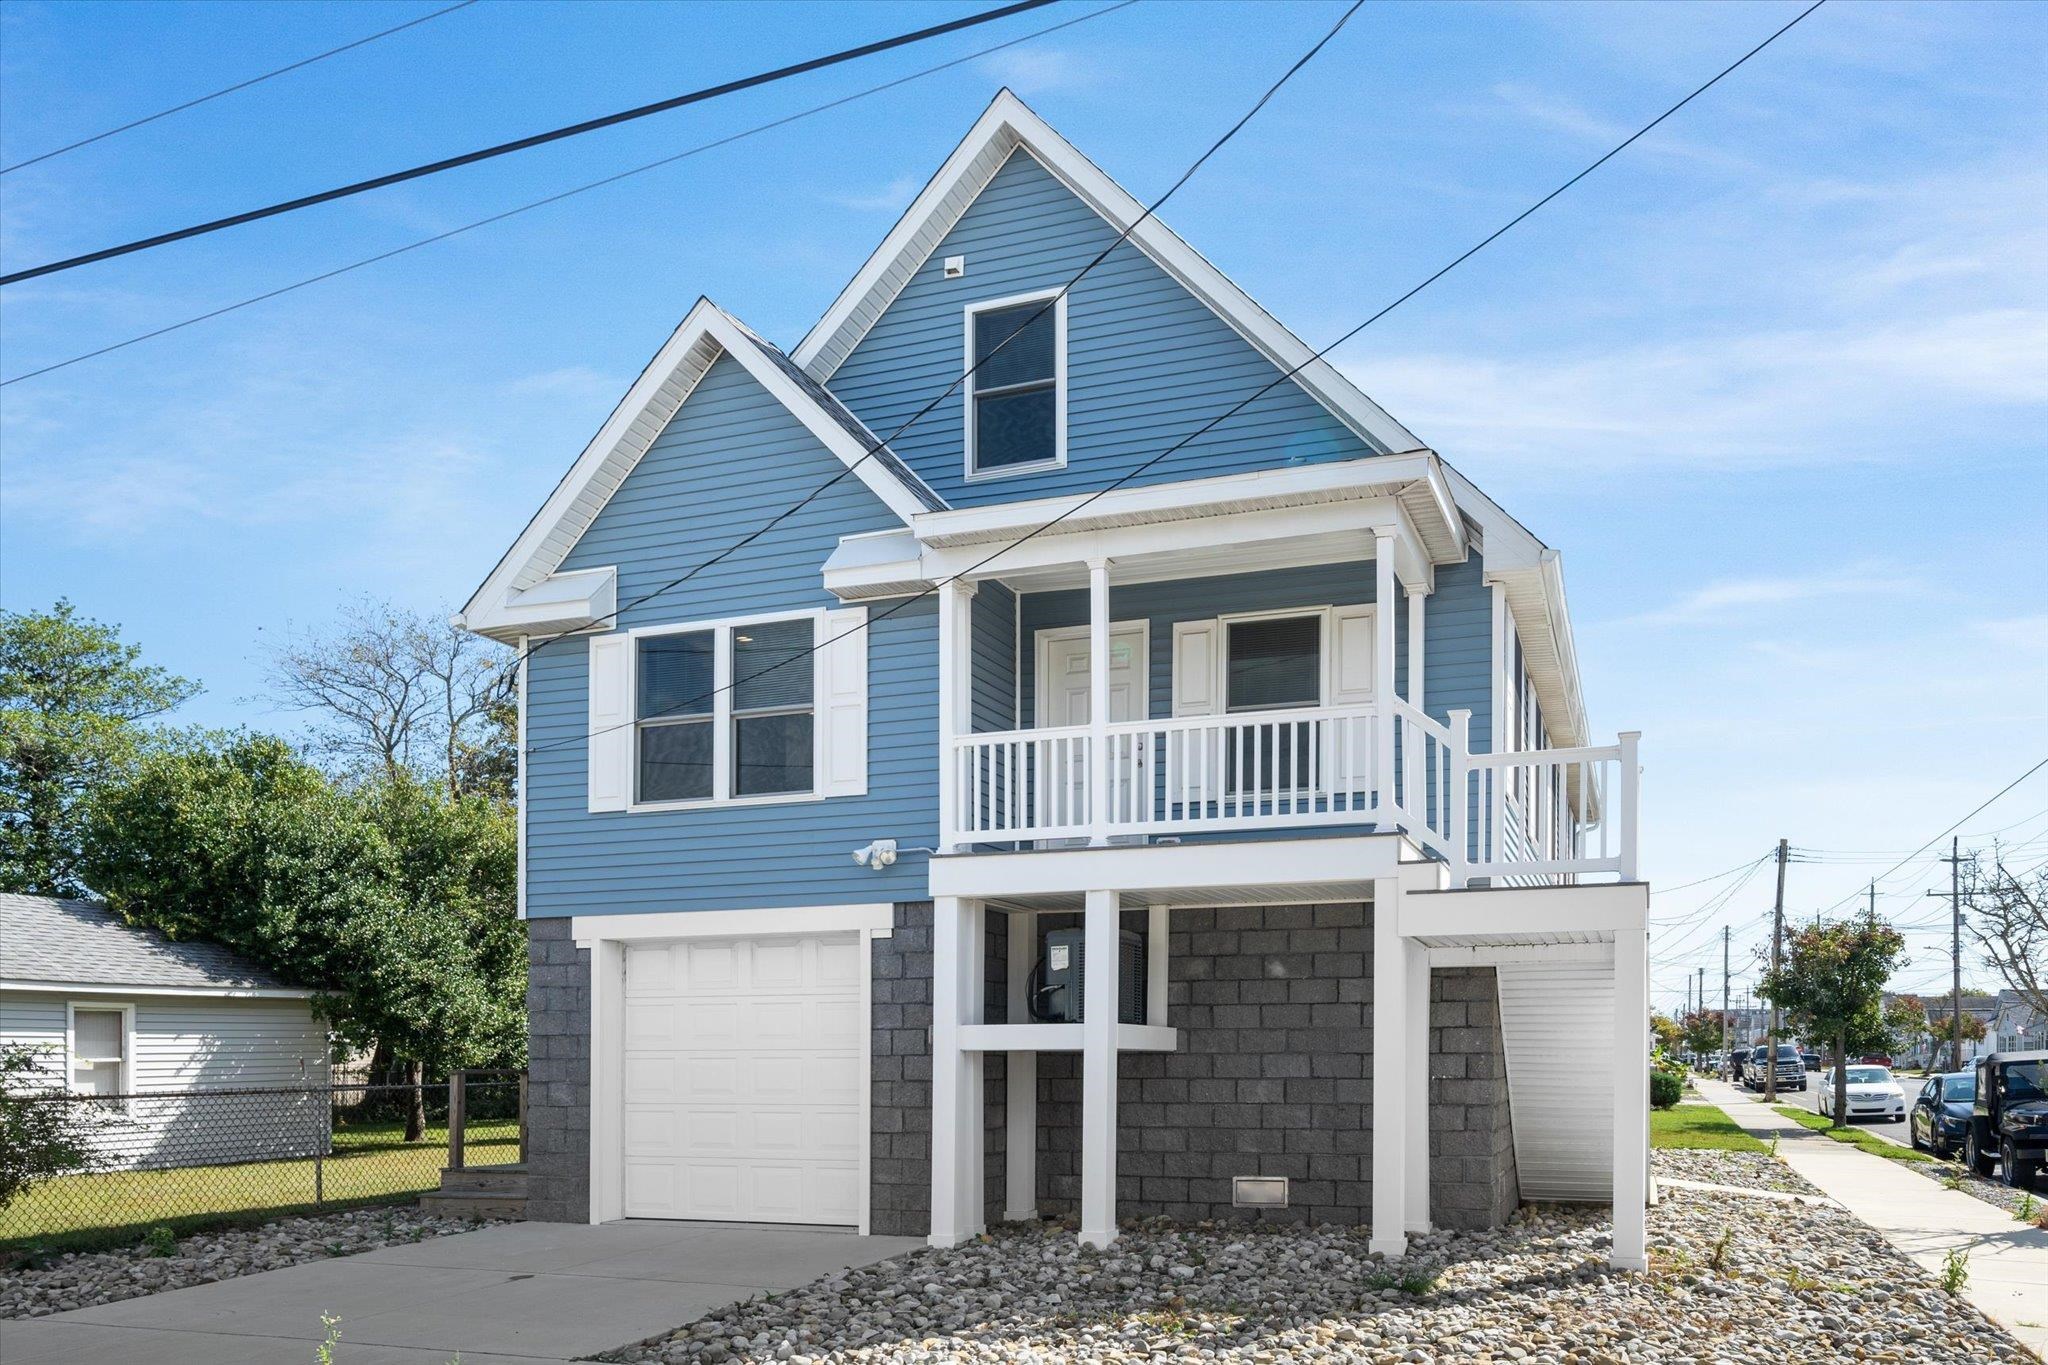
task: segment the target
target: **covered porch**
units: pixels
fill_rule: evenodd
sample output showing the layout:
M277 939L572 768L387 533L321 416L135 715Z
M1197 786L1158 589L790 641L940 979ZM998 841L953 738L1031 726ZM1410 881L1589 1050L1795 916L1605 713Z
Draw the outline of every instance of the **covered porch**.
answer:
M948 1246L981 1233L990 1220L1038 1217L1049 1186L1041 1176L1041 1067L1078 1058L1078 1212L1081 1241L1100 1248L1116 1240L1119 1210L1208 1217L1207 1204L1252 1202L1250 1216L1290 1216L1371 1224L1373 1251L1403 1256L1410 1235L1432 1230L1432 1180L1479 1178L1445 1160L1485 1152L1488 1122L1504 1140L1509 1107L1522 1124L1523 1098L1507 1087L1513 1064L1486 1069L1492 1088L1432 1164L1432 1111L1479 1095L1432 1093L1431 1071L1465 1031L1432 1026L1432 976L1572 963L1598 974L1614 1001L1605 1039L1587 1042L1585 1001L1573 1007L1583 1073L1612 1078L1607 1178L1591 1197L1647 1189L1647 1062L1646 893L1640 885L1451 891L1446 867L1398 835L1272 839L1249 858L1245 844L1123 845L934 858L931 1243ZM1053 915L1079 927L1082 1006L1078 1020L1038 1022L1028 1005L1044 943L1040 924ZM1642 1198L1617 1201L1614 1264L1642 1268ZM1000 1127L985 1089L989 1055L1003 1057ZM1538 1107L1514 1138L1515 1162L1545 1122ZM1132 977L1131 937L1143 937L1142 977ZM1125 1057L1164 1054L1160 1067L1135 1068ZM1241 936L1201 931L1229 924L1248 926ZM1217 945L1235 956L1190 963ZM1265 1053L1256 1066L1236 1066L1245 1050ZM1158 1164L1155 1149L1188 1156ZM993 971L989 944L1007 949ZM1272 920L1242 917L1261 906Z

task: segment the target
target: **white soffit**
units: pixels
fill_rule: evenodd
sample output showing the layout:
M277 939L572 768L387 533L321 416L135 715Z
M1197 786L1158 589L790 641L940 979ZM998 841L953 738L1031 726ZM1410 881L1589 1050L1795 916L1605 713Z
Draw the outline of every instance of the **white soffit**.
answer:
M1127 239L1284 371L1300 367L1293 379L1379 453L1408 451L1423 444L1309 347L1156 217L1142 218L1145 207L1007 89L1003 89L837 299L797 347L793 359L820 382L827 382L1013 152L1021 147L1119 232L1137 223Z
M720 354L729 354L907 524L914 515L946 505L885 447L866 458L877 439L785 357L709 300L701 298L652 360L532 520L467 603L460 619L468 628L482 633L505 632L520 624L509 609L519 594L538 589L556 570Z

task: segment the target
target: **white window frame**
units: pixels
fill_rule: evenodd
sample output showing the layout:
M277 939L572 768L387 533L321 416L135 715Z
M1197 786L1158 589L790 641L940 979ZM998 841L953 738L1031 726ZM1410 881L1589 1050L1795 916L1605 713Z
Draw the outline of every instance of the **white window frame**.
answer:
M1054 458L987 470L978 470L976 446L976 383L971 372L963 386L963 426L964 478L970 483L1039 473L1066 467L1067 459L1068 366L1067 361L1067 297L1058 287L969 303L963 308L963 371L971 371L975 364L975 331L978 314L1057 298L1053 311L1054 334L1055 448Z
M133 1092L135 1077L135 1007L131 1002L87 999L67 999L66 1010L63 1083L66 1093L85 1094L76 1088L75 1070L79 1060L76 1047L75 1015L80 1011L120 1014L122 1043L121 1074L115 1093L124 1094ZM89 1058L83 1060L100 1061L105 1059Z
M1327 707L1332 688L1335 660L1330 645L1333 608L1329 603L1314 606L1225 614L1215 617L1218 631L1216 693L1219 716L1273 714ZM1230 630L1232 624L1307 617L1316 619L1318 624L1318 693L1315 702L1288 706L1233 710L1229 696Z
M825 765L823 715L826 707L824 654L826 611L813 608L641 627L629 630L630 686L633 707L631 773L633 798L627 806L628 812L731 808L819 801L818 778ZM732 793L733 633L745 627L800 620L809 620L813 626L813 731L812 786L805 791L740 796ZM640 642L643 638L710 631L714 638L713 708L709 719L713 729L713 786L710 798L646 801L640 799L640 743L644 725L638 713Z

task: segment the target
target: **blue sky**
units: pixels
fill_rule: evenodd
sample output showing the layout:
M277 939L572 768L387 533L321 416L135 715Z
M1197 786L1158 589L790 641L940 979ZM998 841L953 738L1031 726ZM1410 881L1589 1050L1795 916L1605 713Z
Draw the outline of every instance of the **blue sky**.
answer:
M1579 188L1335 356L1363 388L1563 552L1595 727L1644 731L1647 870L1672 887L1749 860L1783 834L1804 848L1893 854L1797 865L1790 879L1795 914L1831 905L2048 752L2048 446L2047 9L1835 2ZM464 598L694 298L707 293L771 337L793 345L998 87L1008 83L1142 199L1156 194L1340 12L1336 3L1146 3L157 341L0 389L0 603L29 610L64 594L208 687L189 720L293 728L262 700L265 644L364 595L437 610ZM1164 211L1169 222L1316 345L1400 293L1794 14L1796 5L1416 5L1374 4ZM518 4L486 3L0 180L0 255L17 267L552 126L979 8L975 5ZM9 289L0 318L0 375L9 376L1100 8L1078 0L1041 14L448 175ZM0 157L12 161L424 12L422 4L13 4L0 9ZM1675 1003L1697 951L1733 923L1739 972L1770 894L1763 875L1702 919L1683 921L1726 881L1663 896L1659 1004ZM2048 773L1965 825L2023 843L2016 865L2048 860ZM1939 867L1920 860L1890 880L1879 906L1917 924ZM1902 986L1946 981L1945 933L1915 932Z

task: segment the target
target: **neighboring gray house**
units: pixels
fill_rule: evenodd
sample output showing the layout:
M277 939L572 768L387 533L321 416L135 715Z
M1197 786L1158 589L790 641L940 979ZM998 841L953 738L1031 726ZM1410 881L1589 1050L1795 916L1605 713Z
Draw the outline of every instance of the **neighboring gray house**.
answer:
M2048 1024L2017 990L2005 989L1998 993L1994 1017L1988 1026L1987 1042L1993 1050L2001 1052L2048 1049Z
M141 1166L244 1160L296 1150L319 1137L317 1107L294 1095L194 1095L198 1092L298 1089L327 1083L328 1034L311 1009L312 991L294 987L217 944L171 941L155 931L133 927L99 902L0 893L0 1042L37 1048L51 1081L76 1094L135 1097L110 1101L101 1141L117 1164Z
M530 927L530 1216L543 1219L677 1218L834 1224L958 1243L997 1218L1076 1213L1084 1242L1107 1245L1122 1215L1370 1222L1372 1249L1400 1256L1412 1234L1505 1221L1521 1199L1617 1201L1612 1260L1641 1270L1648 1175L1647 887L1637 878L1637 736L1601 737L1588 723L1558 554L1372 401L1013 95L1001 93L802 342L786 353L700 299L465 607L460 623L522 652L520 908ZM1366 266L1320 258L1299 266L1323 274Z

